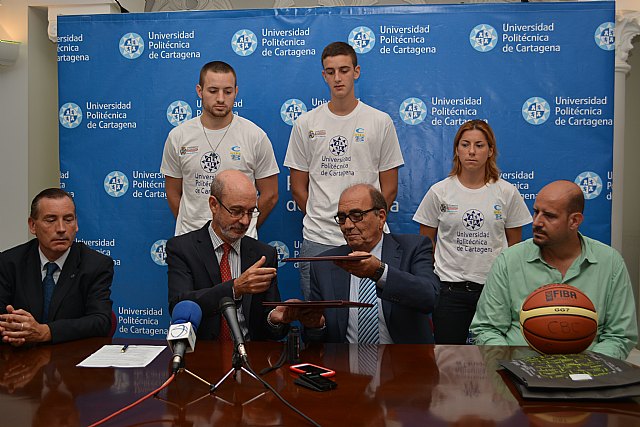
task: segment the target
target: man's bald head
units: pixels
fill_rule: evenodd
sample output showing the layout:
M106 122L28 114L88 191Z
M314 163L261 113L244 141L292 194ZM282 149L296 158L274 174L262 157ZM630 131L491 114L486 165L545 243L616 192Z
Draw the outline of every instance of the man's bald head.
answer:
M580 187L573 182L566 180L558 180L544 186L537 196L553 200L563 201L565 209L568 214L577 213L583 214L584 208L584 195Z
M220 200L226 194L238 192L246 193L249 192L256 194L256 189L252 181L242 172L235 170L225 170L217 175L212 181L210 190L210 194Z

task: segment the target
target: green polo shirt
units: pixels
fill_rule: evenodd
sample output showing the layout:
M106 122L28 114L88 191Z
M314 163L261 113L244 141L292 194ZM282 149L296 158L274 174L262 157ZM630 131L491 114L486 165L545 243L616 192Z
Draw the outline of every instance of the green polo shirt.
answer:
M577 287L591 299L598 314L598 331L590 350L624 360L638 341L635 301L628 272L620 254L609 246L579 234L582 249L580 255L569 268L564 278L558 270L550 266L541 258L540 249L529 239L505 250L499 255L493 264L477 306L471 328L477 345L527 345L520 328L519 316L522 303L532 291L543 285L553 283L564 283Z

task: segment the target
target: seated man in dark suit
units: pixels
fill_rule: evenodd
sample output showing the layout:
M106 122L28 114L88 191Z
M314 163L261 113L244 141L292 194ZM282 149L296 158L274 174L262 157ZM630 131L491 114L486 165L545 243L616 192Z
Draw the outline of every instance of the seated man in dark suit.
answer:
M439 282L433 270L433 253L430 239L418 235L384 234L383 229L387 216L387 206L383 195L372 185L358 184L344 190L340 198L335 218L348 244L325 252L320 255L372 255L360 261L311 262L311 300L347 300L373 303L373 308L326 309L323 316L312 316L312 310L306 309L291 313L288 308L278 307L278 316L286 319L297 318L306 326L306 335L311 339L319 339L330 342L369 343L434 343L429 318L437 298Z
M18 346L28 343L47 342L55 343L95 336L107 336L111 327L112 302L110 298L110 288L113 276L113 260L109 257L92 250L84 244L74 241L78 228L74 202L69 193L57 188L51 188L42 191L33 199L28 223L30 231L37 238L0 254L0 332L3 342Z
M256 189L247 176L237 170L227 170L220 173L212 180L209 201L212 218L203 228L170 239L166 246L168 270L169 304L170 311L180 300L191 300L199 304L202 310L203 318L197 332L198 339L229 339L227 328L223 327L218 309L220 300L224 297L233 297L237 303L239 323L246 340L255 340L281 339L288 332L288 326L270 318L270 309L262 306L262 301L280 301L276 274L277 258L276 249L245 235L252 218L258 215Z

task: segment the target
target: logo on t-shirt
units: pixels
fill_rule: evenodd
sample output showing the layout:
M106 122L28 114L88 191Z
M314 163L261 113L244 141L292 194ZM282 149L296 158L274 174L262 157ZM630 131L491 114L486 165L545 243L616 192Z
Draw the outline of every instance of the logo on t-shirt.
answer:
M343 136L339 135L333 137L330 142L330 146L329 147L332 154L336 156L342 156L346 154L348 147L348 140Z
M189 146L191 147L185 146L181 146L179 152L181 156L183 156L187 154L190 154L197 153L199 148L198 146Z
M494 210L493 211L496 220L500 220L503 218L503 214L502 207L500 204L495 204L493 207Z
M479 230L483 225L484 221L484 217L481 211L474 209L470 209L463 214L462 220L464 225L468 230L473 231Z
M458 211L458 205L454 205L443 203L440 206L440 211L443 213L454 213Z
M313 139L317 137L322 137L326 136L326 130L309 130L308 137L309 139Z
M220 166L220 158L218 154L214 152L210 151L202 156L200 163L203 170L208 173L212 173L218 170Z
M355 129L354 134L354 142L357 143L364 143L365 141L365 129L360 127L360 128Z
M238 161L242 160L241 159L241 150L240 146L236 145L233 145L230 150L230 154L231 160Z

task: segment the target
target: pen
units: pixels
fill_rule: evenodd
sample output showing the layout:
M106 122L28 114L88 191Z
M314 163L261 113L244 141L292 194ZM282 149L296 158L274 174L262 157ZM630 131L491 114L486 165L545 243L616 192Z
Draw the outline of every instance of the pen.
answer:
M126 345L124 345L121 349L121 353L125 353L127 350L129 346L127 343Z

